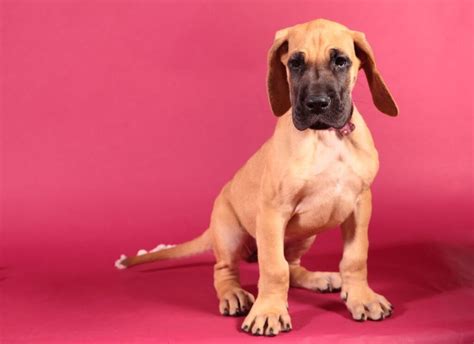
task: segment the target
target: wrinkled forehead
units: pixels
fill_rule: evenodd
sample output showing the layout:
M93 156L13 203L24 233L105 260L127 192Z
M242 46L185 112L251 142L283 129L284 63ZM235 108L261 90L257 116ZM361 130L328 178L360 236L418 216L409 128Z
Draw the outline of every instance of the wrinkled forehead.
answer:
M304 52L307 62L318 62L327 60L332 49L337 49L351 58L355 56L353 39L348 29L342 26L330 26L320 25L302 24L289 29L288 34L288 57L297 52Z

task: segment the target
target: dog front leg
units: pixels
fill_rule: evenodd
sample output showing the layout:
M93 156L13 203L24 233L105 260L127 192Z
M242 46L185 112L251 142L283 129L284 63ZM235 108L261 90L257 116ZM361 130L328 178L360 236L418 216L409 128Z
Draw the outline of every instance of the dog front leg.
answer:
M256 229L256 238L258 250L258 255L259 271L260 275L258 287L259 287L258 296L251 310L242 325L242 330L257 335L262 335L273 336L277 334L281 331L287 331L291 330L291 322L287 307L287 301L289 285L289 267L284 255L284 236L287 219L281 212L267 209L259 211L257 216Z
M371 215L371 193L368 189L360 197L352 214L342 225L342 231L344 243L344 248L343 257L340 264L340 270L342 281L341 297L345 302L354 320L363 321L367 319L376 320L381 320L391 315L392 307L385 297L376 293L369 287L367 279L368 234L368 227Z

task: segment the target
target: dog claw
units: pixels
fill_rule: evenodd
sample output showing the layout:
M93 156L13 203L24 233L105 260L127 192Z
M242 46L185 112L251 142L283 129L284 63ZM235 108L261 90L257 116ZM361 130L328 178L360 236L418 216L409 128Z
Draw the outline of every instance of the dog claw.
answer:
M379 318L375 319L371 319L371 320L376 321L381 321L385 319L384 313L382 313L384 312L380 313Z

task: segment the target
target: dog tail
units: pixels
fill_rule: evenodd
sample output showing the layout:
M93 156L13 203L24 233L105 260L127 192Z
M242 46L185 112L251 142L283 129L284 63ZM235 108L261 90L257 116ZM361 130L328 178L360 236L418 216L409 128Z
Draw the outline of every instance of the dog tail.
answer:
M119 269L124 269L132 266L163 260L179 258L188 256L204 252L212 248L212 238L210 230L208 229L197 238L196 238L178 245L166 245L162 244L149 251L142 249L138 251L136 256L130 257L123 255L115 262L115 267Z

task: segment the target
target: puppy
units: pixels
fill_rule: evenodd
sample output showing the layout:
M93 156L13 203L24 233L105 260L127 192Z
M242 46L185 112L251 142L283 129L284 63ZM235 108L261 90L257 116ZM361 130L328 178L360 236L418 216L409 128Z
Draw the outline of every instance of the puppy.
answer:
M268 69L267 86L271 108L278 119L273 135L245 164L223 188L215 201L208 229L198 238L173 247L162 245L150 251L140 250L136 256L128 258L122 255L116 263L118 269L153 261L181 257L212 249L215 255L214 284L219 301L219 310L224 315L247 315L242 325L242 330L257 335L273 336L292 328L287 306L287 295L289 286L319 291L339 291L354 320L381 320L391 315L392 307L387 299L370 288L367 279L368 227L371 214L371 184L378 170L378 156L370 132L352 100L351 93L361 68L365 72L375 105L380 111L391 116L398 115L398 109L376 66L373 52L364 35L332 21L320 19L278 31L268 55ZM313 243L317 235L325 230L340 225L343 233L344 249L338 272L312 272L301 266L300 259ZM238 264L241 258L248 260L257 249L260 275L257 298L240 286Z

